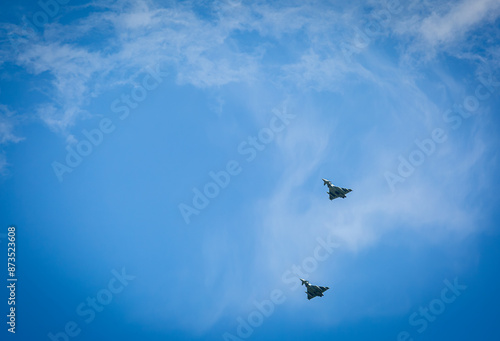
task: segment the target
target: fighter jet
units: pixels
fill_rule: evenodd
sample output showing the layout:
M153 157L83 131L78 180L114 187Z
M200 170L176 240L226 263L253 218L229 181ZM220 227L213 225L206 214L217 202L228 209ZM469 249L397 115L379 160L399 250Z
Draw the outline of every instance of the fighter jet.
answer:
M351 192L352 190L350 189L339 187L332 184L329 180L323 179L322 180L324 181L324 185L328 185L329 191L326 193L329 194L329 199L332 200L339 197L345 198L347 193Z
M324 287L320 286L312 285L306 280L302 279L299 279L302 281L302 285L305 285L307 289L306 293L307 295L308 300L317 296L324 297L323 292L324 292L330 288L328 287Z

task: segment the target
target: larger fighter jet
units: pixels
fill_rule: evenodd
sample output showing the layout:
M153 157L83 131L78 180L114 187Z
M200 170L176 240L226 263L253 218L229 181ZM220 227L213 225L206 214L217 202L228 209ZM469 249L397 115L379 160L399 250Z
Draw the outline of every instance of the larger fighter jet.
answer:
M329 194L329 199L332 200L339 197L345 198L347 193L351 192L352 190L350 189L339 187L332 184L329 180L323 179L322 180L324 181L324 185L328 185L329 191L326 193Z
M306 293L307 295L308 300L309 300L317 296L324 297L323 292L324 292L330 288L328 287L324 287L320 286L312 285L306 280L302 279L299 279L302 281L302 285L305 285L307 289Z

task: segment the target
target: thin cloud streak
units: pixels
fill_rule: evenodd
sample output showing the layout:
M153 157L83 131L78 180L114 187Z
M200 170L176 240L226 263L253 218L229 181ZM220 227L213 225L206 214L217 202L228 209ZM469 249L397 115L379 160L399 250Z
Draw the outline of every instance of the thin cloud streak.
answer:
M495 20L500 15L500 3L496 0L464 0L459 4L450 9L446 14L440 15L434 12L432 15L424 19L421 24L420 31L425 40L432 46L449 42L458 39L462 39L466 32L472 29L479 24L483 25Z

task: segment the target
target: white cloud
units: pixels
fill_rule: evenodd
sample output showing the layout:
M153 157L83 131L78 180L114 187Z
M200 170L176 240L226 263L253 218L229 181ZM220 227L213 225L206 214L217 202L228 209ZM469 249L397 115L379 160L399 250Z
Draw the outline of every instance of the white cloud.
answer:
M24 42L11 59L34 75L49 74L52 78L52 87L47 93L51 101L38 107L39 117L53 130L66 133L82 116L83 110L93 97L113 86L127 83L130 75L147 66L163 62L170 64L176 68L178 81L201 87L220 86L231 82L250 81L255 78L258 72L256 60L260 57L251 53L242 53L225 42L232 30L223 19L214 23L198 18L189 6L177 5L172 8L156 8L151 2L142 1L134 3L121 2L106 6L107 11L92 13L87 17L68 25L58 24L47 25L42 37L30 36L27 43L25 37L18 39ZM96 40L95 35L98 32L102 36Z
M6 173L8 165L5 154L2 150L3 150L3 146L13 143L17 143L25 139L21 137L15 133L15 129L18 124L20 119L17 114L7 106L0 103L0 174L4 175Z
M295 3L284 6L257 3L249 4L231 1L214 5L209 18L200 17L189 2L184 4L175 3L169 7L161 7L154 2L145 0L137 2L124 1L95 4L100 10L68 24L54 23L45 26L42 36L24 34L17 38L21 43L16 55L10 58L33 74L51 76L52 89L46 90L51 101L38 107L39 117L53 130L68 134L72 126L83 117L84 110L94 97L116 85L123 85L130 81L130 75L147 66L163 62L172 66L180 83L192 84L198 87L218 87L234 82L253 82L270 77L277 70L282 71L276 81L314 89L340 91L341 80L356 75L367 79L372 75L360 64L347 61L340 47L350 32L362 22L357 8L344 6L333 8L316 4ZM416 9L406 14L394 15L390 22L395 33L408 36L420 36L428 45L435 46L456 40L475 27L497 17L500 10L499 2L492 0L464 1L455 6L433 5L426 4L422 17ZM268 48L286 48L292 59L277 66L263 61ZM242 32L259 34L260 41L250 49L234 36ZM4 25L7 30L19 32L21 27ZM421 41L409 49L422 48ZM407 25L409 19L414 25Z
M498 36L498 28L491 24L500 16L500 3L496 0L462 0L455 2L440 1L430 2L421 2L414 4L402 4L402 10L388 22L391 34L399 38L397 45L401 52L401 60L409 66L435 61L437 56L445 54L476 61L483 58L497 47L487 42ZM487 51L478 54L478 49ZM495 63L499 63L497 57Z
M0 144L15 143L22 141L24 138L18 136L14 133L14 129L18 120L15 116L15 112L11 110L5 105L0 105Z
M325 87L329 77L336 77L352 71L346 66L336 40L352 19L345 8L330 9L316 4L298 3L280 6L257 3L252 4L228 2L221 2L210 8L211 16L204 18L197 14L194 3L175 3L163 8L151 0L136 2L124 1L94 4L99 10L68 24L56 23L46 25L41 36L26 33L16 39L20 43L16 53L8 58L37 76L48 76L52 89L45 89L49 101L40 105L38 109L39 116L51 129L68 134L71 128L82 116L85 108L95 96L115 86L128 84L130 75L147 66L162 63L169 64L176 72L174 76L179 83L190 84L201 88L218 87L234 82L250 83L263 79L268 79L280 66L264 62L263 58L268 48L287 48L294 58L284 70L281 80L294 81L305 75L303 83L315 83L321 75L318 87ZM245 45L248 41L237 38L240 33L259 34L259 42L250 47ZM20 27L4 25L9 31L21 31ZM291 37L299 32L299 39Z
M7 170L8 164L5 157L4 153L0 153L0 175L5 175Z
M460 39L469 31L479 25L486 25L497 18L500 13L500 2L497 0L465 0L450 9L447 13L441 14L435 12L421 22L419 30L426 41L431 45L443 44Z

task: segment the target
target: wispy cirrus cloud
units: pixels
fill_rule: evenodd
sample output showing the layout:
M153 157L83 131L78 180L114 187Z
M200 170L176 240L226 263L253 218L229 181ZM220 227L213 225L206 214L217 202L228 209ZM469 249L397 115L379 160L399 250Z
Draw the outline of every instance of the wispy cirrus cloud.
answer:
M429 16L422 20L419 30L422 36L430 45L434 46L440 44L444 44L463 39L466 33L480 25L488 25L500 15L500 3L496 0L479 0L477 1L465 0L450 8L445 13L434 12Z
M219 86L232 82L252 79L257 70L255 59L259 57L246 53L242 53L224 42L230 32L225 30L225 24L211 23L196 16L190 7L180 5L170 8L159 8L149 1L134 2L122 2L99 6L102 12L91 13L86 17L66 25L57 23L48 25L41 35L31 35L17 36L17 47L9 56L8 60L24 68L34 76L49 75L52 88L46 90L49 101L38 106L37 110L39 118L52 129L59 132L67 132L80 119L85 117L86 113L84 109L94 97L111 88L128 82L131 75L144 67L161 62L167 63L176 69L178 82L192 84L200 87ZM8 24L10 30L16 29L13 25Z
M8 164L5 154L2 150L4 146L14 143L17 143L25 139L17 135L15 131L16 127L19 123L20 119L13 110L11 110L7 105L0 104L0 174L4 174L7 170Z
M18 120L15 116L15 112L11 110L8 106L0 104L0 144L15 143L22 141L24 138L18 136L14 133L15 125Z
M500 4L495 0L482 0L478 1L463 0L455 2L440 1L434 2L426 2L406 4L401 3L403 10L388 23L391 34L400 38L399 48L402 52L402 60L410 64L426 62L430 62L443 53L457 57L474 60L479 57L473 51L479 46L487 51L494 50L496 46L482 43L489 41L498 34L498 28L491 24L500 17Z
M48 100L38 105L36 110L39 118L53 130L67 134L79 119L83 119L88 113L84 110L94 98L114 87L127 84L134 73L146 66L161 63L169 65L174 71L173 75L180 84L191 84L199 88L220 87L233 82L252 83L266 78L279 83L285 80L294 82L300 74L310 74L305 81L314 82L314 77L332 68L335 73L328 72L323 78L354 72L341 63L343 57L336 41L352 20L348 8L326 8L317 4L292 3L284 6L278 4L221 2L210 6L209 15L200 15L198 7L204 5L188 2L162 6L153 1L144 0L135 2L128 1L93 3L86 7L96 10L66 24L56 22L46 25L41 33L31 32L22 32L22 27L12 24L3 24L3 32L8 32L16 46L5 59L25 69L35 77L48 77L51 87L44 87ZM281 65L265 59L267 52L271 50L275 53L283 49L290 53L291 60ZM241 34L257 35L255 43L247 45L253 39L241 40ZM285 74L278 78L272 74L281 68ZM82 9L74 7L74 11Z

